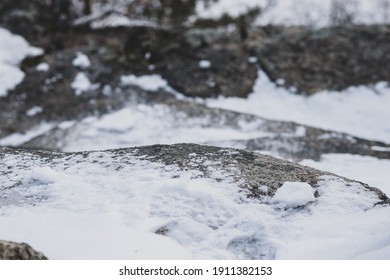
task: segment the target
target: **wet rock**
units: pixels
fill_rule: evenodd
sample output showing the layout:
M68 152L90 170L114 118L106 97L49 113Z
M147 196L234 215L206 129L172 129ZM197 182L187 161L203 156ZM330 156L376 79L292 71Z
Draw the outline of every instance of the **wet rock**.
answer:
M47 257L42 253L34 249L29 245L25 243L19 243L1 240L0 241L0 260L47 260Z

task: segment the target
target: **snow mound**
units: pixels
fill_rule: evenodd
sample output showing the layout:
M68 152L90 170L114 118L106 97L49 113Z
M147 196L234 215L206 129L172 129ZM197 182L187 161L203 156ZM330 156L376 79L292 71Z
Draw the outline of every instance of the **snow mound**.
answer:
M89 60L88 56L80 52L78 52L76 56L72 62L72 65L79 68L84 69L88 68L91 64L90 60Z
M306 205L310 202L316 201L315 200L313 189L308 183L298 182L285 182L276 192L274 196L272 197L271 202L281 204L289 208L292 208Z

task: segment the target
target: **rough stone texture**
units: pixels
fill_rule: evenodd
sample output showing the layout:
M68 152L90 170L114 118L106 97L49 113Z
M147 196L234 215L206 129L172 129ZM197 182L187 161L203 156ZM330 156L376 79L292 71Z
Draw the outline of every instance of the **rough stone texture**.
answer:
M69 48L84 48L88 46L92 52L110 54L113 62L112 74L106 72L107 80L115 76L117 68L123 66L132 73L144 74L151 72L162 74L175 89L189 96L207 97L220 95L245 97L251 90L256 76L256 65L247 62L249 56L257 55L260 66L273 81L284 79L284 83L280 85L308 95L324 90L341 90L351 86L371 84L380 81L389 81L390 67L390 43L388 39L390 34L390 27L385 25L355 26L350 25L314 30L303 27L285 27L277 26L251 27L248 18L255 17L258 12L248 11L248 15L237 19L228 18L224 20L191 23L188 19L194 12L195 1L170 1L152 0L134 1L124 6L117 2L123 12L112 9L107 13L117 13L130 19L146 21L145 26L116 28L91 29L90 25L101 17L80 21L84 15L81 6L71 6L70 0L53 1L4 0L0 5L0 25L23 36L34 45L44 48L47 53L57 52ZM210 69L201 69L197 63L204 58L211 62ZM151 58L145 60L147 52Z
M274 82L280 79L284 80L283 86L287 88L295 88L297 92L310 95L323 90L342 90L348 87L353 86L373 84L380 81L390 82L390 43L389 39L390 27L385 25L372 25L368 26L344 26L328 28L317 30L309 30L301 28L269 27L265 29L271 40L263 44L264 40L254 41L249 44L256 49L261 67Z
M110 71L104 71L104 79L100 76L99 82L103 84L118 77L118 69L124 69L129 73L142 74L155 73L162 74L168 81L171 86L187 96L207 97L220 95L245 97L251 91L257 74L256 66L248 61L249 55L243 43L239 39L240 35L237 30L228 31L226 25L219 28L194 30L183 27L177 27L169 25L119 27L94 30L87 25L72 25L76 17L70 8L66 15L56 15L68 22L61 28L57 27L62 25L56 21L57 17L47 18L41 15L35 7L23 0L20 5L7 1L0 9L0 15L4 13L4 19L0 20L0 24L19 34L23 35L33 45L44 48L48 56L47 60L52 61L59 56L65 56L70 52L65 49L88 48L88 53L95 53L99 60L103 60ZM23 29L20 25L20 12L27 21L29 25L38 27ZM203 59L211 61L211 67L207 69L200 68L198 62ZM180 5L171 11L177 15L185 7ZM47 4L42 4L44 11L52 7ZM154 18L155 13L151 13L150 17ZM145 59L146 53L151 58Z
M42 253L34 249L29 245L25 243L19 243L1 240L0 241L0 260L47 260L47 257Z

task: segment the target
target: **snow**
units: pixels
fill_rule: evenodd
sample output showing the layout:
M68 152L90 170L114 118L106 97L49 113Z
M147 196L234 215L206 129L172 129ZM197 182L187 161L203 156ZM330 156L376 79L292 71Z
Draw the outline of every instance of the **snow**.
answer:
M211 62L208 60L200 60L199 63L199 67L203 69L207 69L211 67Z
M93 117L86 118L80 123L75 125L63 141L62 150L69 151L96 150L155 144L192 143L203 143L219 141L238 140L242 140L267 136L268 134L257 129L263 123L260 121L247 122L243 121L235 128L229 128L224 125L216 125L206 126L212 122L208 116L196 118L194 117L190 118L185 113L176 112L165 105L158 105L150 106L141 104L137 105L129 105L122 109L105 115L99 118Z
M246 113L254 114L265 118L278 120L291 121L320 128L343 132L368 139L390 142L390 126L384 120L390 119L390 110L387 108L390 103L390 87L385 83L380 82L373 88L366 86L351 87L341 92L329 91L324 91L309 97L295 94L287 90L272 83L264 72L259 71L257 80L255 84L252 92L247 99L235 97L220 97L216 99L207 99L206 104L211 107L221 108Z
M26 110L26 115L30 117L32 117L42 112L43 112L43 108L39 106L35 106L31 108L27 111Z
M257 57L251 56L253 57L249 57L248 60L248 62L253 63L257 63L258 61Z
M239 1L231 0L221 0L214 2L198 1L196 7L197 18L213 18L217 19L227 14L233 17L237 17L252 8L259 7L263 9L256 22L259 25L266 25L270 24L281 25L304 25L317 28L328 26L332 24L331 16L332 12L331 6L332 0L323 0L321 1L315 0L243 0ZM390 19L389 15L390 11L390 7L385 7L386 1L380 0L353 0L351 1L339 1L345 5L347 12L351 14L353 18L353 22L359 24L368 24L389 23Z
M290 208L298 207L300 206L304 206L310 202L315 201L314 193L312 187L308 183L298 182L285 182L276 192L274 196L272 197L271 202L272 203L280 204L285 207Z
M45 62L41 63L36 66L36 70L38 71L47 72L49 69L49 64L47 63L43 63Z
M121 15L117 14L112 14L103 18L95 20L91 23L91 27L94 29L98 29L110 27L126 26L135 27L133 26L138 26L157 27L156 23L152 22L148 20L136 19L132 19L126 16Z
M156 91L161 88L165 88L169 86L166 80L161 77L161 75L154 74L152 75L147 75L139 76L131 75L121 76L121 81L123 85L134 85L143 88L144 90L151 91Z
M12 34L7 30L0 27L0 98L7 96L8 91L14 89L24 78L24 73L18 68L18 64L27 56L34 56L42 54L42 50L38 48L32 47L20 36Z
M30 175L25 179L25 183L27 184L31 183L38 184L49 184L54 183L58 180L58 176L56 171L49 167L36 167L38 168L33 168Z
M372 146L371 148L374 152L375 151L390 152L390 148L376 146Z
M55 126L53 123L48 123L44 122L32 128L24 133L14 133L0 139L0 146L6 146L15 147L23 144L31 140L36 137L40 136L49 131Z
M84 69L88 68L91 64L90 60L89 60L88 56L80 52L77 52L76 56L72 62L72 65L79 68Z
M71 84L72 89L74 89L76 95L78 96L82 94L82 93L91 89L92 85L92 84L84 72L79 72L76 76Z

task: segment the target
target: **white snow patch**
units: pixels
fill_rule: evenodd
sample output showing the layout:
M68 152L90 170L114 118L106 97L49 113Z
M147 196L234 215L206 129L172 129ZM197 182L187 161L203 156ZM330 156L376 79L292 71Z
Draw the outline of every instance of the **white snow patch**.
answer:
M79 72L76 76L71 84L72 89L74 89L76 95L78 96L82 94L82 93L91 89L92 85L85 73L81 72Z
M298 126L296 129L295 134L295 136L300 137L304 137L306 134L306 127L302 126Z
M47 132L52 129L55 125L52 123L46 123L44 122L32 128L26 132L24 133L14 133L5 137L0 139L0 146L9 146L13 147L21 145Z
M46 184L55 183L58 179L58 175L56 171L49 167L37 167L32 170L30 174L25 180L27 182L34 181L38 182L42 184Z
M43 112L43 108L39 106L35 106L26 111L26 115L30 117L32 117L42 112Z
M30 46L21 36L12 34L7 29L0 28L0 98L7 96L7 92L15 88L24 78L24 73L18 68L18 64L27 56L34 56L42 54L43 52L41 49Z
M68 129L72 127L76 124L76 121L64 121L57 125L58 128L64 130Z
M97 128L99 130L113 131L118 132L122 132L126 131L130 129L135 125L137 121L141 121L141 119L137 118L137 114L133 114L130 109L123 109L106 115L105 115L98 120L98 121L93 124L93 127Z
M207 69L211 67L211 62L208 60L200 60L199 63L199 67L203 69Z
M277 86L271 82L265 73L259 71L258 77L251 94L246 99L235 97L220 97L216 99L209 98L205 103L211 107L221 108L246 113L253 114L270 119L287 121L291 121L320 128L343 132L367 139L372 139L381 141L390 142L390 126L384 120L390 119L390 110L387 108L390 103L390 88L382 83L375 89L365 86L351 87L341 92L327 91L321 92L309 97L295 94L283 88Z
M76 56L72 62L72 65L79 68L84 69L88 68L91 64L90 60L89 60L88 56L83 53L79 52L77 52Z
M123 85L134 85L148 91L156 91L161 88L165 88L168 87L168 82L159 75L155 74L152 75L148 75L138 76L138 77L134 75L121 76L121 81Z
M372 146L371 149L375 151L388 152L390 152L390 147L384 147L376 146Z
M249 57L248 60L249 63L257 63L258 61L257 57L251 56L253 57Z
M300 182L285 182L276 192L272 198L270 202L272 203L281 204L286 207L291 208L300 206L304 206L310 202L315 201L315 198L313 189L308 183Z
M46 72L49 70L49 64L44 62L41 63L36 66L36 69L37 71Z
M111 14L106 17L101 19L95 20L91 23L91 27L94 29L100 29L108 27L128 26L132 27L135 26L139 26L156 27L156 23L147 20L137 19L132 19L128 17L116 14Z

